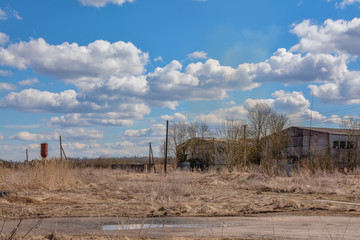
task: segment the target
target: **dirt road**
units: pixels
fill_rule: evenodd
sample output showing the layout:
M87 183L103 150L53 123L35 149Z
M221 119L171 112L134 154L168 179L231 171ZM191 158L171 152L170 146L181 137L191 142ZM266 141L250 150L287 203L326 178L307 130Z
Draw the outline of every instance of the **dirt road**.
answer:
M71 236L93 236L104 237L110 239L122 236L148 237L155 238L187 237L192 238L229 238L234 237L242 239L343 239L345 240L360 239L360 217L348 216L296 216L271 214L271 215L240 217L178 217L138 219L132 218L88 217L83 218L79 217L71 218L50 218L44 219L36 228L31 231L30 235L37 236L44 236L47 234L55 232ZM38 222L38 219L28 219L22 221L15 236L21 237L25 235L29 230L33 226ZM2 235L8 235L17 225L19 221L13 220L5 222L4 229Z

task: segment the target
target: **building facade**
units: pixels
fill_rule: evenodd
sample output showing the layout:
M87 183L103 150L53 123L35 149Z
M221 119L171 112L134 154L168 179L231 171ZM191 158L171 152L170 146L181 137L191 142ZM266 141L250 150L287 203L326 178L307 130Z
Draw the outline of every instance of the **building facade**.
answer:
M359 135L355 131L351 131L347 129L319 128L299 127L291 127L285 130L289 136L289 142L286 147L285 152L289 158L294 159L307 158L321 154L327 154L330 159L334 161L339 165L345 165L350 162L354 162L357 163L357 150Z

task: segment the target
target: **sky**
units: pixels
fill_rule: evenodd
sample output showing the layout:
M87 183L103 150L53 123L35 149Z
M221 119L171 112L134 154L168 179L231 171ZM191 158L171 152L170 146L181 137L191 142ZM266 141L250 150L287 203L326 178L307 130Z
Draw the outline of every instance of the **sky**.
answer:
M40 143L45 142L49 143L49 157L59 157L59 136L62 136L64 150L69 157L103 157L146 156L148 152L148 143L152 142L155 155L160 155L159 147L165 135L166 119L172 124L179 121L207 123L213 132L223 122L229 120L247 121L247 111L257 103L267 103L275 112L287 114L293 126L341 127L341 119L360 118L360 70L358 56L360 52L360 0L125 0L1 0L0 5L0 158L15 161L24 161L26 148L30 159L40 158Z

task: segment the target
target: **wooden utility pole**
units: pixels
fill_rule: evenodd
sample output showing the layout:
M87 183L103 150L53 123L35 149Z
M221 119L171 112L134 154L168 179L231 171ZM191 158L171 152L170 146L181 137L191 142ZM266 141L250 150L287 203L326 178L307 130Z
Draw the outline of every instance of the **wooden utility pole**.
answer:
M62 161L63 160L62 153L62 140L60 135L60 160Z
M150 141L149 144L149 155L148 168L148 172L152 172L151 171L152 166L154 169L155 174L156 172L156 170L154 160L152 148L152 145Z
M164 168L164 173L166 176L167 172L167 160L168 144L168 119L166 122L166 134L165 149L165 153Z
M247 138L246 136L247 132L246 131L247 125L244 125L244 130L243 134L244 140L244 167L246 166L247 162L247 141L246 143Z
M26 149L26 163L28 163L28 149Z
M64 150L62 146L62 139L60 135L60 159L62 162L63 158L63 154L65 159L66 161L67 159L67 158Z

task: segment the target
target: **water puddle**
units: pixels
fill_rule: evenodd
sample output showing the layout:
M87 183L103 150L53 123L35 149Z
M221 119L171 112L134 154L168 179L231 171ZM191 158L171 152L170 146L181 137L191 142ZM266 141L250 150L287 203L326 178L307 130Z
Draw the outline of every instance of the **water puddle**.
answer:
M206 224L126 224L122 225L104 225L101 229L106 231L109 230L133 230L142 229L161 228L203 228L212 227L212 225Z

